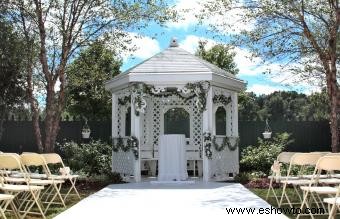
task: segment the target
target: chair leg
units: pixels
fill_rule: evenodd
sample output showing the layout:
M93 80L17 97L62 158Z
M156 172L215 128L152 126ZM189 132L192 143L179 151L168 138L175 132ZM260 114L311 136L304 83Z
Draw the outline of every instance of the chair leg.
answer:
M66 194L64 198L65 203L66 201L67 196L71 193L72 190L74 190L74 192L75 192L79 199L80 201L81 199L81 198L75 186L76 180L76 179L75 177L73 181L70 177L69 181L71 182L71 187Z
M272 186L273 179L273 175L270 181L269 186L266 197L266 200L268 200Z
M327 218L331 219L335 219L336 212L337 206L336 208L336 204L333 204L331 210L329 212L329 217Z

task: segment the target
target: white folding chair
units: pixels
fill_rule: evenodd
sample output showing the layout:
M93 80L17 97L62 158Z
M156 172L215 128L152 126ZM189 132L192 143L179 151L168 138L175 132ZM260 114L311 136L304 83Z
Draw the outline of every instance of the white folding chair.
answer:
M13 195L4 194L0 194L0 216L3 216L1 217L5 219L7 218L5 214L5 212L9 204L10 204L14 197Z
M30 185L30 179L27 172L21 162L19 155L12 153L4 153L0 155L0 169L5 170L1 174L0 190L1 190L7 194L14 196L13 201L9 202L13 212L17 218L25 218L27 214L32 213L39 214L43 218L45 218L45 215L40 204L39 196L41 191L44 187L40 186ZM23 175L23 180L20 185L11 184L6 181L6 176L4 175L8 171L12 171L16 170ZM37 206L38 212L32 212L31 210L33 206Z
M59 164L61 167L64 173L65 174L59 175L53 175L53 174L48 177L51 179L59 179L67 181L68 180L71 184L71 186L67 192L64 197L64 201L66 201L67 197L72 194L76 195L79 199L80 200L81 198L75 186L77 178L79 178L79 175L76 175L68 173L66 170L67 169L63 162L62 158L58 154L54 153L47 153L42 155L45 159L47 164ZM73 191L74 193L71 192Z
M322 172L325 171L329 173L333 171L340 171L340 155L335 155L331 156L327 155L320 158L317 163L312 177L308 186L301 186L300 188L303 192L303 201L300 208L303 209L305 206L311 210L311 206L313 199L319 210L320 208L319 202L322 205L323 209L326 209L320 197L321 195L325 195L332 196L336 195L337 189L334 187L328 186L328 184L340 184L340 180L336 178L332 178L331 174L327 174L329 178L320 177ZM309 214L313 219L316 214L312 214L311 211ZM298 218L303 215L298 215L297 218Z
M288 204L292 209L293 205L294 204L301 204L302 202L302 198L299 191L299 186L305 185L309 185L311 179L307 179L303 178L303 170L305 170L305 167L311 166L315 166L317 162L322 155L323 154L317 153L297 153L292 156L289 167L287 173L286 179L285 179L280 182L283 186L280 202L279 203L279 207L280 207L284 204ZM294 194L298 197L300 201L299 203L292 203L287 193L287 187L288 185L292 185L294 189ZM294 166L298 166L300 170L297 176L299 178L295 179L291 179L292 175L291 176L292 169ZM287 203L283 203L284 197L287 201Z
M45 189L41 195L41 199L44 204L46 204L44 211L45 211L45 214L49 208L51 204L60 204L64 207L66 207L64 200L61 195L60 191L61 187L65 180L49 179L46 177L45 178L37 179L31 179L31 184L37 185L41 185L46 186ZM38 168L36 167L41 167L43 171L46 174L38 174L41 175L45 175L45 176L51 175L50 171L44 158L42 155L35 153L24 153L20 156L24 166L29 170L33 167ZM58 198L60 202L56 202L54 201Z
M273 184L274 182L279 183L282 179L286 179L286 175L282 177L282 170L281 166L287 164L289 165L291 157L297 152L281 152L278 156L276 160L274 162L271 168L271 171L272 175L268 177L270 180L269 187L267 192L266 199L267 201L269 198L270 197L274 197L276 200L277 204L279 204L279 198L274 189ZM273 196L270 196L270 193L273 193Z

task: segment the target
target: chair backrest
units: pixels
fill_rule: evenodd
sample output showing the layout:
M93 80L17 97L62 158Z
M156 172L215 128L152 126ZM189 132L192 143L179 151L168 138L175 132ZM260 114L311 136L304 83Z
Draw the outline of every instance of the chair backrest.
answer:
M292 157L296 152L282 152L278 155L277 160L278 162L283 163L289 164Z
M53 153L44 153L46 154L41 154L45 159L48 165L49 164L56 164L60 163L63 167L64 165L62 159L59 154Z
M38 167L42 167L44 172L47 174L50 174L50 172L47 166L47 164L44 158L41 154L33 153L24 153L20 155L21 159L22 162L24 166L26 166L29 170L29 167L34 166Z
M24 153L20 155L22 161L25 166L42 166L46 164L44 157L39 154L35 153Z
M321 157L317 163L316 167L318 170L333 171L340 171L340 154L337 155L327 156L325 156Z
M0 156L0 169L9 170L19 170L24 173L23 168L20 158L20 157L18 154L10 153L1 153Z
M324 156L323 155L322 153L318 153L314 152L315 153L297 153L292 156L290 164L293 165L300 165L298 166L308 165L315 166L317 163L320 157Z

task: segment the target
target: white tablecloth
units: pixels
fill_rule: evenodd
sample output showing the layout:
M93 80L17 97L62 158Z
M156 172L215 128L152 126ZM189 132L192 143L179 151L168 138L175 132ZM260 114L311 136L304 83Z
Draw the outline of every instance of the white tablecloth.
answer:
M188 178L187 170L187 166L185 144L185 135L172 134L170 135L161 135L159 143L159 164L158 168L159 172L158 177L158 181L169 181L178 180L176 181L185 180Z

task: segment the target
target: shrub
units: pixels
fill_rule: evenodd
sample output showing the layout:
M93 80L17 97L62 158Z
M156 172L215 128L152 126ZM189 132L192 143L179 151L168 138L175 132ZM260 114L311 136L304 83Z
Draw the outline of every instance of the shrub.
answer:
M265 174L269 174L271 166L278 155L280 153L290 144L295 140L290 139L291 134L285 132L283 133L277 133L272 139L266 140L258 138L258 145L254 146L249 146L242 150L241 154L240 167L241 171L250 172L262 172Z
M66 165L70 166L71 170L76 172L85 174L89 176L98 175L103 175L110 176L112 175L111 170L112 146L99 140L95 141L93 140L87 143L78 144L72 141L71 142L67 142L63 144L58 144L58 148L66 164Z

